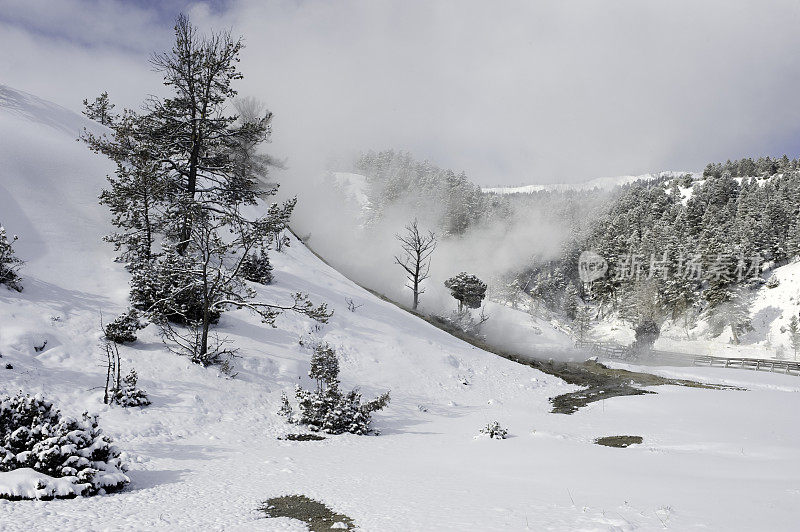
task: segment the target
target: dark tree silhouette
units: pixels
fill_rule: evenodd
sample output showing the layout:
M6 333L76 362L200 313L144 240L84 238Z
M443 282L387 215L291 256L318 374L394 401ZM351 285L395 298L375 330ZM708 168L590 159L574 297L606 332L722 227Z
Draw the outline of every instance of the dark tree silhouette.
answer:
M404 269L409 283L407 287L412 290L413 296L412 308L416 311L419 301L419 297L424 291L421 287L421 283L429 277L430 265L430 258L436 246L436 238L434 233L430 231L423 235L419 229L417 219L405 227L405 234L395 236L400 241L404 256L395 256L396 263Z

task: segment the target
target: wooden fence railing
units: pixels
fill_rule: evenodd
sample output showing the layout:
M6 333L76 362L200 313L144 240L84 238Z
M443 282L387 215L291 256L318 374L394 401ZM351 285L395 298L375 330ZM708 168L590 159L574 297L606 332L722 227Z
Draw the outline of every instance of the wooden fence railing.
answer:
M699 355L660 350L652 350L645 352L636 352L626 346L605 342L576 342L576 347L590 350L598 355L608 358L643 364L664 364L684 366L701 366L734 368L774 372L800 376L800 362L783 360L750 358L726 357L718 357L707 355Z

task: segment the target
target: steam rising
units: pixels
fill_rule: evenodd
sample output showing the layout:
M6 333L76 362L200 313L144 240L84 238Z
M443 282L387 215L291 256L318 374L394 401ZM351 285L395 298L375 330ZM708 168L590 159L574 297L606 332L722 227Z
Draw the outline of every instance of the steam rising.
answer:
M410 308L412 293L406 286L405 272L393 260L400 251L400 244L395 237L415 215L419 218L421 229L437 229L430 224L443 213L431 210L413 213L407 209L391 208L375 223L364 226L362 206L334 185L335 179L329 176L318 180L314 187L302 186L294 190L291 182L282 187L282 194L300 193L302 197L295 212L293 228L306 243L340 271L358 283ZM534 257L547 259L555 257L565 236L563 228L557 227L547 214L534 210L518 210L508 219L486 221L471 227L461 236L439 236L438 245L432 256L430 276L424 283L419 309L426 314L449 315L457 304L443 284L446 279L464 271L475 274L489 284L490 291L497 288L507 275L519 272L531 264ZM532 320L523 312L515 312L494 303L486 306L490 319L482 328L489 341L496 346L539 357L543 356L541 349L547 347L546 357L556 356L553 347L562 347L565 338L536 339ZM537 350L533 343L540 344Z

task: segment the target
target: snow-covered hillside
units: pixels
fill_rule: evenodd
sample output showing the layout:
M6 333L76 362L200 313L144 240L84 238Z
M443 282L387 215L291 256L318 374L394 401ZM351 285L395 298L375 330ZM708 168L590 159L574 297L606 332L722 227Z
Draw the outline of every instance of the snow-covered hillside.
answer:
M768 274L768 278L775 280L758 288L753 297L749 309L749 313L752 329L740 337L740 344L735 344L729 327L717 336L713 336L709 323L704 319L687 332L681 323L667 324L655 346L660 349L702 355L722 357L747 357L767 359L799 360L792 347L789 328L791 317L800 313L800 261L776 268ZM603 324L600 328L605 338L628 343L632 340L632 333L629 328L618 322Z
M294 240L284 253L272 253L276 284L258 288L260 299L282 301L299 289L336 310L331 322L316 332L311 321L288 313L271 329L243 310L224 313L218 329L240 348L235 379L166 352L152 326L141 332L137 343L122 348L123 370L134 366L154 405L142 410L103 406L102 387L105 374L98 346L101 316L115 316L126 306L127 274L100 237L108 230L108 216L96 199L111 166L74 140L86 121L68 111L6 87L0 89L0 221L21 238L15 246L25 263L22 294L0 288L0 392L42 392L69 415L92 410L129 459L131 484L123 493L71 500L0 502L0 527L4 530L302 530L300 523L287 518L265 519L256 509L264 499L283 494L305 494L352 518L362 530L619 530L675 528L793 530L800 497L800 432L794 416L800 399L800 379L790 376L705 369L681 370L682 376L747 386L751 392L662 387L655 394L596 402L570 416L550 413L549 397L576 389L556 378L477 349L357 287ZM336 435L320 442L291 442L277 437L297 430L277 415L280 395L298 383L308 385L309 350L300 345L300 338L325 340L341 353L343 384L360 387L367 398L391 389L392 403L374 417L381 436ZM625 450L593 445L594 437L625 434L642 435L645 443ZM508 440L475 439L479 429L495 419L511 430ZM347 298L362 306L350 313Z
M645 181L663 177L676 177L689 174L696 178L702 174L690 172L667 171L656 173L637 175L633 175L595 178L587 181L575 183L543 184L537 184L513 187L486 187L482 189L484 192L498 194L506 194L529 193L541 191L591 190L595 188L605 190L609 190L619 186L633 183L637 181Z

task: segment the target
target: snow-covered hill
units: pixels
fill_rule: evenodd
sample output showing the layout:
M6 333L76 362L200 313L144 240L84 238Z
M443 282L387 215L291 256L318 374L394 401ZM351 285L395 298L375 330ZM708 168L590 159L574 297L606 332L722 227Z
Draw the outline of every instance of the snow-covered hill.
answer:
M108 216L96 199L111 165L73 140L87 122L77 115L17 90L0 88L0 221L21 238L16 246L24 261L22 294L0 288L0 392L43 392L69 415L92 410L131 461L131 487L118 494L73 500L0 502L0 527L4 530L257 530L301 530L297 520L263 518L256 509L261 501L281 494L305 494L352 518L363 530L634 529L691 528L792 530L800 497L800 432L795 421L800 379L788 376L705 369L681 370L693 378L747 385L750 392L661 387L656 394L597 402L571 416L550 413L549 397L576 389L560 380L470 346L354 285L294 240L284 253L272 253L276 284L258 288L260 298L280 302L299 289L336 310L332 321L316 332L308 319L286 314L273 330L243 310L224 313L218 329L240 348L235 379L167 353L151 325L132 346L122 348L123 369L135 367L154 404L146 409L109 408L102 404L103 367L98 346L100 316L112 317L124 309L128 276L101 238L108 229ZM344 386L359 385L367 398L391 389L392 404L374 418L382 436L334 436L320 442L293 442L276 439L294 429L277 416L280 393L307 381L310 353L299 341L308 337L331 343L340 353ZM593 445L595 436L641 434L644 444L622 450ZM495 419L510 429L511 438L501 441L474 438L480 428ZM347 298L362 306L349 312Z
M663 177L677 177L689 174L696 180L702 179L702 174L694 172L665 171L657 173L595 178L587 181L575 183L545 184L539 184L511 187L482 187L483 193L506 194L529 193L541 191L591 190L596 188L606 190L638 181L647 181ZM366 180L364 176L359 174L340 172L331 172L332 181L345 197L362 207L367 204L366 190Z
M690 172L667 171L656 173L637 175L633 175L595 178L587 181L575 183L543 184L537 184L513 187L487 187L482 189L484 192L498 194L506 194L529 193L541 191L591 190L596 188L604 190L609 190L619 186L633 183L637 181L645 181L663 177L676 177L689 174L696 178L702 174Z
M761 286L754 294L749 309L752 330L741 336L739 344L735 344L729 327L725 328L721 335L713 336L709 323L704 319L687 332L681 323L668 324L656 344L659 349L703 355L722 357L748 357L765 359L792 360L800 359L792 348L789 327L791 316L800 314L800 261L775 268L769 275L769 279L776 279L768 284ZM603 324L601 328L606 338L628 343L632 340L632 333L626 325L616 322Z

